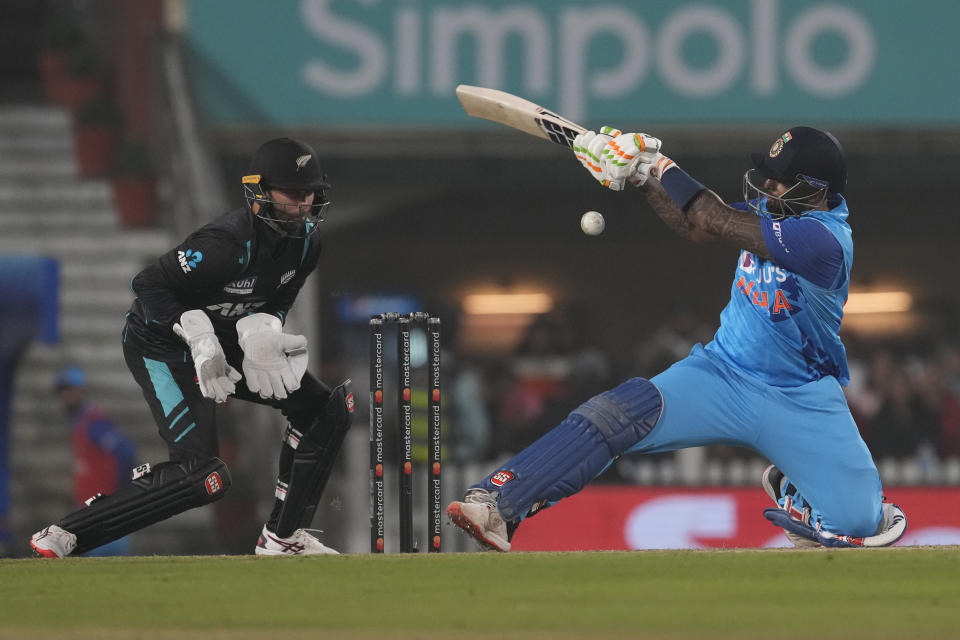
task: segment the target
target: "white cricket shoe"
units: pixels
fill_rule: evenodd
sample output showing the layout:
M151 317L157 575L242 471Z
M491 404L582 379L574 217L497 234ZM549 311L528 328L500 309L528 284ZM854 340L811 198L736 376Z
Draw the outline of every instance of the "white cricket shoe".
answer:
M255 554L264 556L299 555L339 555L339 552L323 544L305 529L296 529L291 536L284 538L268 530L264 524L255 549Z
M872 536L862 538L821 532L821 537L839 540L848 544L845 546L864 547L885 547L893 544L902 538L907 528L906 516L900 507L892 503L883 502L882 507L882 517L876 533Z
M32 535L30 544L37 556L48 558L63 558L69 555L76 547L77 536L56 525L51 525Z
M495 500L488 492L482 491L483 495L477 495L476 491L471 491L463 502L451 502L446 511L451 522L471 536L486 548L501 552L509 552L511 547L509 540L506 521L502 517L496 505Z
M785 507L779 502L783 495L784 484L786 483L786 476L775 465L771 464L763 471L761 478L761 486L778 507L782 509ZM785 535L796 547L805 548L820 547L818 543L786 530L784 530ZM792 510L789 507L784 510L803 522L803 518L799 516L796 509ZM809 525L809 511L806 511L807 523Z
M896 504L884 502L882 505L882 518L876 534L866 540L872 542L872 546L889 546L901 539L906 532L907 526L906 516L900 507Z

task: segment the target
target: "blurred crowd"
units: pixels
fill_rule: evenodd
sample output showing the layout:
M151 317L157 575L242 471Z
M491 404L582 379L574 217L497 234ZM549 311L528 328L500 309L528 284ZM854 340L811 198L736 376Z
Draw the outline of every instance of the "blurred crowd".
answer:
M851 383L847 389L848 403L864 438L876 458L893 457L902 458L941 459L960 455L960 343L948 341L945 336L932 342L858 342L850 344Z
M486 361L455 358L450 399L451 455L459 461L498 460L519 451L561 420L586 399L632 376L651 377L687 355L693 343L710 341L715 328L687 313L677 312L670 321L628 349L613 354L600 351L583 340L573 319L561 311L537 317L511 356ZM852 379L845 393L861 433L876 459L931 461L960 455L960 340L946 334L910 338L886 339L845 336ZM753 453L731 447L710 446L706 454L713 459L749 458Z

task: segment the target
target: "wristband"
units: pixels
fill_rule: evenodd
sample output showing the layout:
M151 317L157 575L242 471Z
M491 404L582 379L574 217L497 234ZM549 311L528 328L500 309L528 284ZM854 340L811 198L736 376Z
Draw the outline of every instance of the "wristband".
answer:
M661 171L660 182L670 199L684 212L699 193L707 189L705 186L681 169L674 163L670 161L669 165Z

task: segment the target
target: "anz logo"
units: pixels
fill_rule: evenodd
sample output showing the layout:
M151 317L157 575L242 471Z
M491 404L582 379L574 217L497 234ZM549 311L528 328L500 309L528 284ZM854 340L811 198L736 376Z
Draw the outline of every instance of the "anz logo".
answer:
M184 273L188 273L195 269L202 260L203 256L202 252L190 249L184 250L179 250L177 255L180 266Z
M207 311L218 314L223 317L227 318L246 315L254 311L264 305L265 301L241 303L223 303L211 305L204 307Z

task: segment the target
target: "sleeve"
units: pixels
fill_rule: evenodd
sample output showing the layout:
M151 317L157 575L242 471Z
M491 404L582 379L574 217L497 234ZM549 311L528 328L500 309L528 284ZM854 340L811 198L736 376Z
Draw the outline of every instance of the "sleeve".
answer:
M118 480L118 486L123 486L128 481L130 471L134 465L135 450L131 442L122 434L116 428L109 420L96 420L90 426L87 433L90 442L98 448L111 454L116 461Z
M843 253L839 242L824 224L812 218L788 218L778 221L762 218L762 230L766 246L775 262L820 287L831 288L836 286L843 271Z
M231 282L241 275L244 268L242 246L238 240L222 230L209 230L204 228L191 235L180 245L163 255L136 275L131 283L131 287L142 303L147 315L146 321L158 323L168 328L178 321L181 314L190 309L187 296L216 285Z
M279 317L282 323L285 323L288 313L307 278L315 269L319 261L320 243L316 240L316 244L312 244L308 253L293 279L281 288L276 295L272 298L258 311Z

